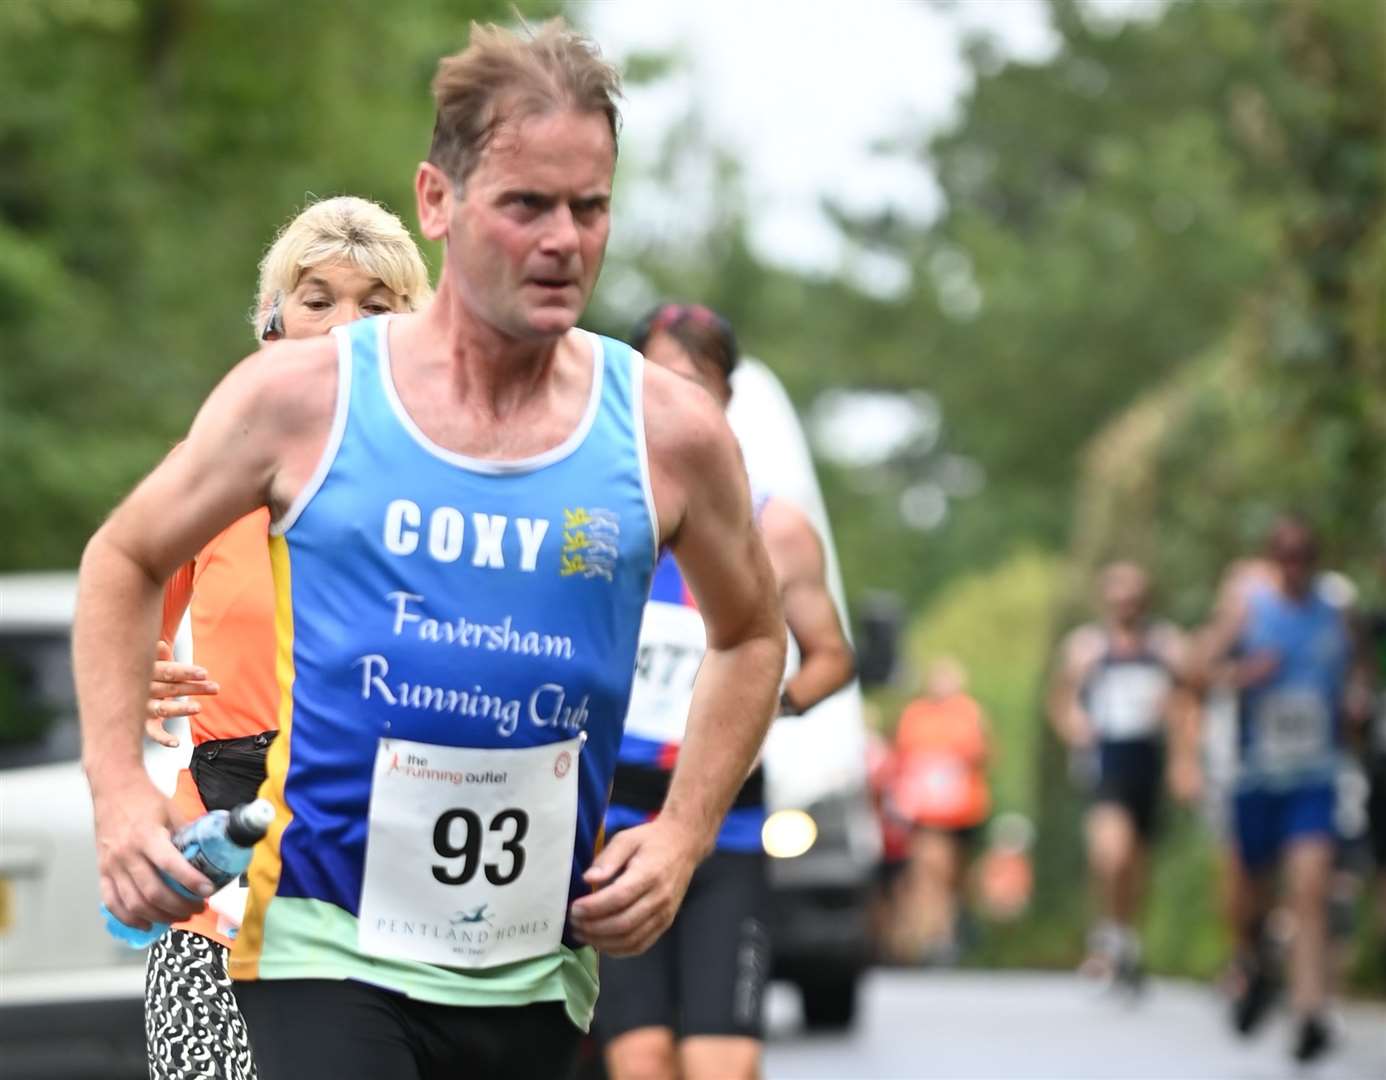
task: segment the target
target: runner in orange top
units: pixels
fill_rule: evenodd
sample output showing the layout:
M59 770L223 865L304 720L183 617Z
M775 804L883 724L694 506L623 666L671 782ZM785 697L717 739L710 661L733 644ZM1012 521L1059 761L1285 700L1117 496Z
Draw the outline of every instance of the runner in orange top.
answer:
M213 540L166 585L161 648L166 653L185 611L189 610L196 668L225 680L227 693L220 693L220 683L197 678L197 670L163 671L186 680L175 688L202 701L152 698L151 737L167 745L177 745L177 738L163 729L162 720L186 708L193 748L190 766L179 773L173 802L187 821L211 809L226 808L253 797L263 772L263 750L275 734L279 694L275 671L274 595L268 549L269 510L264 507L237 522ZM229 948L239 916L237 903L221 900L175 928L199 933ZM168 694L175 684L156 680L155 693Z
M236 522L215 538L170 580L165 590L162 628L148 704L147 735L165 746L177 746L180 740L162 726L171 718L187 716L193 746L190 767L180 773L172 802L185 820L253 799L264 776L264 756L278 723L279 690L276 676L275 599L268 548L269 509L261 508ZM281 231L262 262L255 331L262 340L312 337L365 316L415 309L430 295L427 270L409 233L397 217L374 202L338 196L312 204ZM175 926L152 947L146 972L145 1024L151 1080L171 1080L214 1075L231 1080L252 1080L255 1074L246 1031L225 970L226 951L239 925L245 891L234 884L215 896L203 911ZM174 663L170 646L185 611L190 612L194 664Z
M896 813L915 826L903 890L908 899L902 908L906 921L896 951L918 958L946 961L956 958L968 853L991 808L985 770L989 752L986 719L978 703L966 693L966 673L959 662L943 657L932 664L926 682L928 693L907 705L896 731L897 771L889 796Z

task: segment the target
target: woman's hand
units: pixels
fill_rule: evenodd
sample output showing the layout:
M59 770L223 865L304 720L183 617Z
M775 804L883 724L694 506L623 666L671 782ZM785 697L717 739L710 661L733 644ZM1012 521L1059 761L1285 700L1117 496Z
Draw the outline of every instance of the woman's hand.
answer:
M206 671L201 667L174 662L170 644L161 639L157 644L147 706L146 733L150 739L166 747L178 747L179 738L164 728L165 721L179 717L190 716L200 712L201 704L192 698L219 694L219 685L208 680Z

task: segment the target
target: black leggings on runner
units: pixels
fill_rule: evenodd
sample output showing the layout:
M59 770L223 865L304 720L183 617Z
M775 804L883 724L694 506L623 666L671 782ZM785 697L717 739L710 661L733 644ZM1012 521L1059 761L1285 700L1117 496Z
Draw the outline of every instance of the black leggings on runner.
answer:
M234 990L249 1027L261 1080L469 1080L473 1078L528 1080L572 1077L580 1035L560 1002L490 1007L454 1006L423 1002L359 982L330 980L262 980L237 983Z

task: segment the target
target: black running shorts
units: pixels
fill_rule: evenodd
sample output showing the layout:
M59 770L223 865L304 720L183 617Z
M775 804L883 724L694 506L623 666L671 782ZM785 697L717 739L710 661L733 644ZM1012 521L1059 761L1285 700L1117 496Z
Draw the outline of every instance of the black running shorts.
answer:
M1092 800L1096 804L1114 804L1126 810L1131 817L1138 835L1145 842L1154 836L1163 780L1164 756L1161 741L1148 739L1102 741L1098 747L1098 774Z
M1369 833L1374 861L1379 873L1386 873L1386 752L1375 754L1368 766L1369 793L1367 806Z
M262 980L235 983L235 994L248 1027L260 1080L456 1080L467 1077L525 1080L572 1077L580 1035L560 1002L488 1007L443 1005L420 1001L384 989L349 980Z
M621 958L602 957L595 1029L605 1043L624 1033L643 1027L669 1028L678 1036L738 1036L762 1039L763 999L771 965L767 921L768 894L765 859L763 853L715 852L695 870L687 895L672 925L652 947L640 956Z

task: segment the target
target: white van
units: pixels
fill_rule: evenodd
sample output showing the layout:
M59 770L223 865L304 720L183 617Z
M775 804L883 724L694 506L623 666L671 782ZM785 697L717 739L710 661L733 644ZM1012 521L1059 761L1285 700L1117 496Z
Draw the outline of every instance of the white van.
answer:
M801 990L805 1022L811 1027L844 1027L855 1017L857 986L871 953L867 906L881 852L880 828L868 793L866 765L866 732L860 688L855 681L801 717L779 719L769 732L764 759L770 815L763 833L770 859L773 912L771 926L775 977L794 983ZM735 369L728 419L741 444L754 491L792 501L810 517L822 537L827 555L829 582L845 627L849 626L834 543L808 447L792 403L775 375L761 363L746 358ZM801 854L802 840L781 845L778 836L792 832L813 840ZM804 813L813 821L805 835Z
M111 940L97 910L100 902L89 790L78 760L80 751L70 656L70 634L77 578L72 572L0 575L0 1056L8 1076L144 1076L146 1072L142 1014L144 956Z

